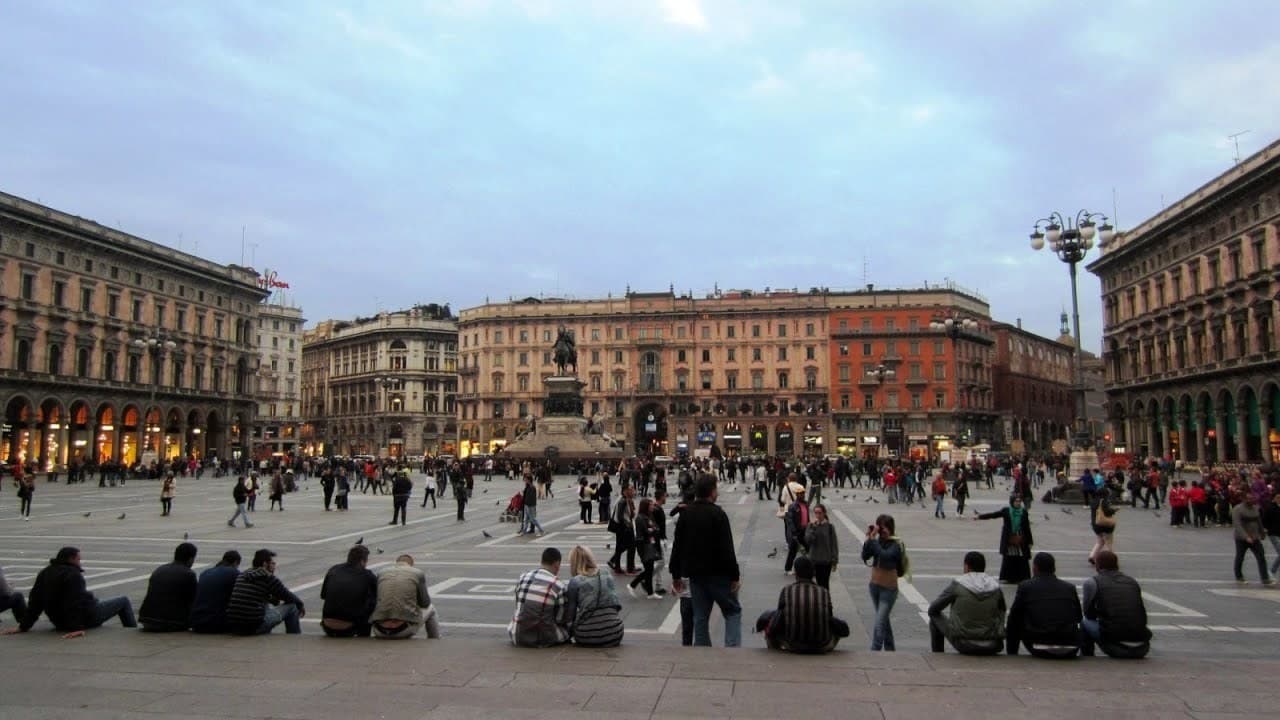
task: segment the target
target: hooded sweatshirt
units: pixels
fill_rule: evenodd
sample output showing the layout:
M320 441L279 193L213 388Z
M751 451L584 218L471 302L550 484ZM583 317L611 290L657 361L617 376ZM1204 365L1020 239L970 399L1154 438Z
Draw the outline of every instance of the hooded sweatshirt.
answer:
M953 641L959 640L980 643L1000 641L1004 638L1006 603L998 581L992 576L978 572L968 572L955 578L929 607L928 614L942 621L945 635ZM950 605L950 615L944 618L943 611Z

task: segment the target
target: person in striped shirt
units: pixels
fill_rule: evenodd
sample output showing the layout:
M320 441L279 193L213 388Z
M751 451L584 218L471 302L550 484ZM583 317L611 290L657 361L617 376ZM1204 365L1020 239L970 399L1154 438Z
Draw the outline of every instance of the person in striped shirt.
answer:
M769 648L797 653L822 654L833 651L840 638L849 636L849 626L843 621L834 617L830 592L814 581L814 565L807 556L800 556L794 562L795 582L784 587L780 594L777 609L764 612L757 621L757 631L763 631Z
M507 631L514 646L543 648L566 643L570 637L567 604L565 600L566 586L558 578L562 557L560 551L552 546L542 552L540 567L521 575L515 588L516 610Z
M252 563L252 569L237 577L226 612L227 626L232 633L242 635L269 634L275 626L284 623L287 634L301 634L300 620L305 614L304 603L288 589L274 574L276 567L275 552L264 548L255 552Z

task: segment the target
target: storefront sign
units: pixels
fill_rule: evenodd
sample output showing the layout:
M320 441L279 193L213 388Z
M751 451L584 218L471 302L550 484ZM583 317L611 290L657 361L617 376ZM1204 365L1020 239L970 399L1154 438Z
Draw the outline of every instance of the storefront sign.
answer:
M701 444L713 444L716 440L716 432L699 432L697 435L697 442Z
M287 282L279 280L277 272L273 270L264 270L258 279L258 283L259 287L267 290L282 289L290 289L290 285Z
M863 436L862 441L863 444L873 445L879 443L879 438L876 436Z

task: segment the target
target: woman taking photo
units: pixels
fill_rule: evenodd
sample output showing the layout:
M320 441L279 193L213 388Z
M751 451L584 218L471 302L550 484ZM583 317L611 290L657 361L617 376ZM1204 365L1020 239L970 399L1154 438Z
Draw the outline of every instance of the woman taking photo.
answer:
M838 542L834 526L830 523L825 505L819 504L813 507L813 518L805 531L805 544L808 549L808 556L814 567L815 581L819 586L829 589L829 579L832 571L839 563Z
M606 568L600 568L590 550L582 546L576 546L570 551L569 560L571 577L566 592L566 611L571 623L570 631L575 644L586 647L617 647L621 642L624 632L619 603L612 574Z
M861 555L864 562L872 568L869 589L876 616L871 647L872 651L896 651L890 620L890 613L898 595L898 578L905 576L909 569L909 562L904 543L894 535L895 523L893 516L883 514L878 516L874 525L869 526Z
M999 577L1001 582L1016 584L1030 577L1030 559L1033 542L1029 512L1023 506L1022 497L1015 494L1010 497L1009 505L997 511L974 516L974 521L999 518L1003 520L999 549L1002 559Z
M162 484L160 498L162 506L162 516L170 516L172 503L175 493L175 480L172 472L166 474Z

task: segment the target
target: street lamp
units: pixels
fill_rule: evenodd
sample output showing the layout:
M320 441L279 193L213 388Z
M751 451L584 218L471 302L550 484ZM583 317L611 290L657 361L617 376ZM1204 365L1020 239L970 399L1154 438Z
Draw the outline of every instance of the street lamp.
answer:
M165 355L177 347L177 343L169 339L162 333L158 332L153 335L141 338L137 338L132 341L133 345L147 352L150 357L151 379L149 397L149 403L143 419L145 429L149 439L154 437L153 433L159 433L161 429L160 425L149 425L150 410L155 406L157 390L161 379L162 366ZM158 458L160 449L157 441L155 450ZM159 421L163 423L163 416Z
M1087 410L1081 363L1082 354L1077 287L1077 266L1094 246L1096 237L1099 245L1105 247L1114 239L1115 231L1105 215L1081 209L1074 218L1066 217L1055 211L1047 217L1036 221L1030 239L1031 248L1037 251L1043 249L1047 242L1050 249L1060 260L1068 265L1070 274L1074 338L1073 359L1073 383L1075 387L1076 403L1075 434L1073 444L1077 450L1083 450L1093 446L1086 420ZM1101 225L1095 224L1095 219L1101 220Z
M882 362L876 366L867 370L866 377L876 380L877 384L882 384L887 380L893 380L896 376L896 371Z
M381 417L383 444L386 448L388 453L390 453L389 431L390 423L388 416L392 409L392 401L390 395L390 391L398 388L400 381L397 377L388 376L377 376L372 381L383 390L383 406Z
M957 312L952 312L945 315L941 315L930 321L929 328L935 332L943 332L953 342L953 357L955 361L955 393L954 397L956 410L954 418L957 438L967 444L971 434L959 412L960 402L959 365L958 340L963 333L976 331L980 325L975 319L963 315Z

